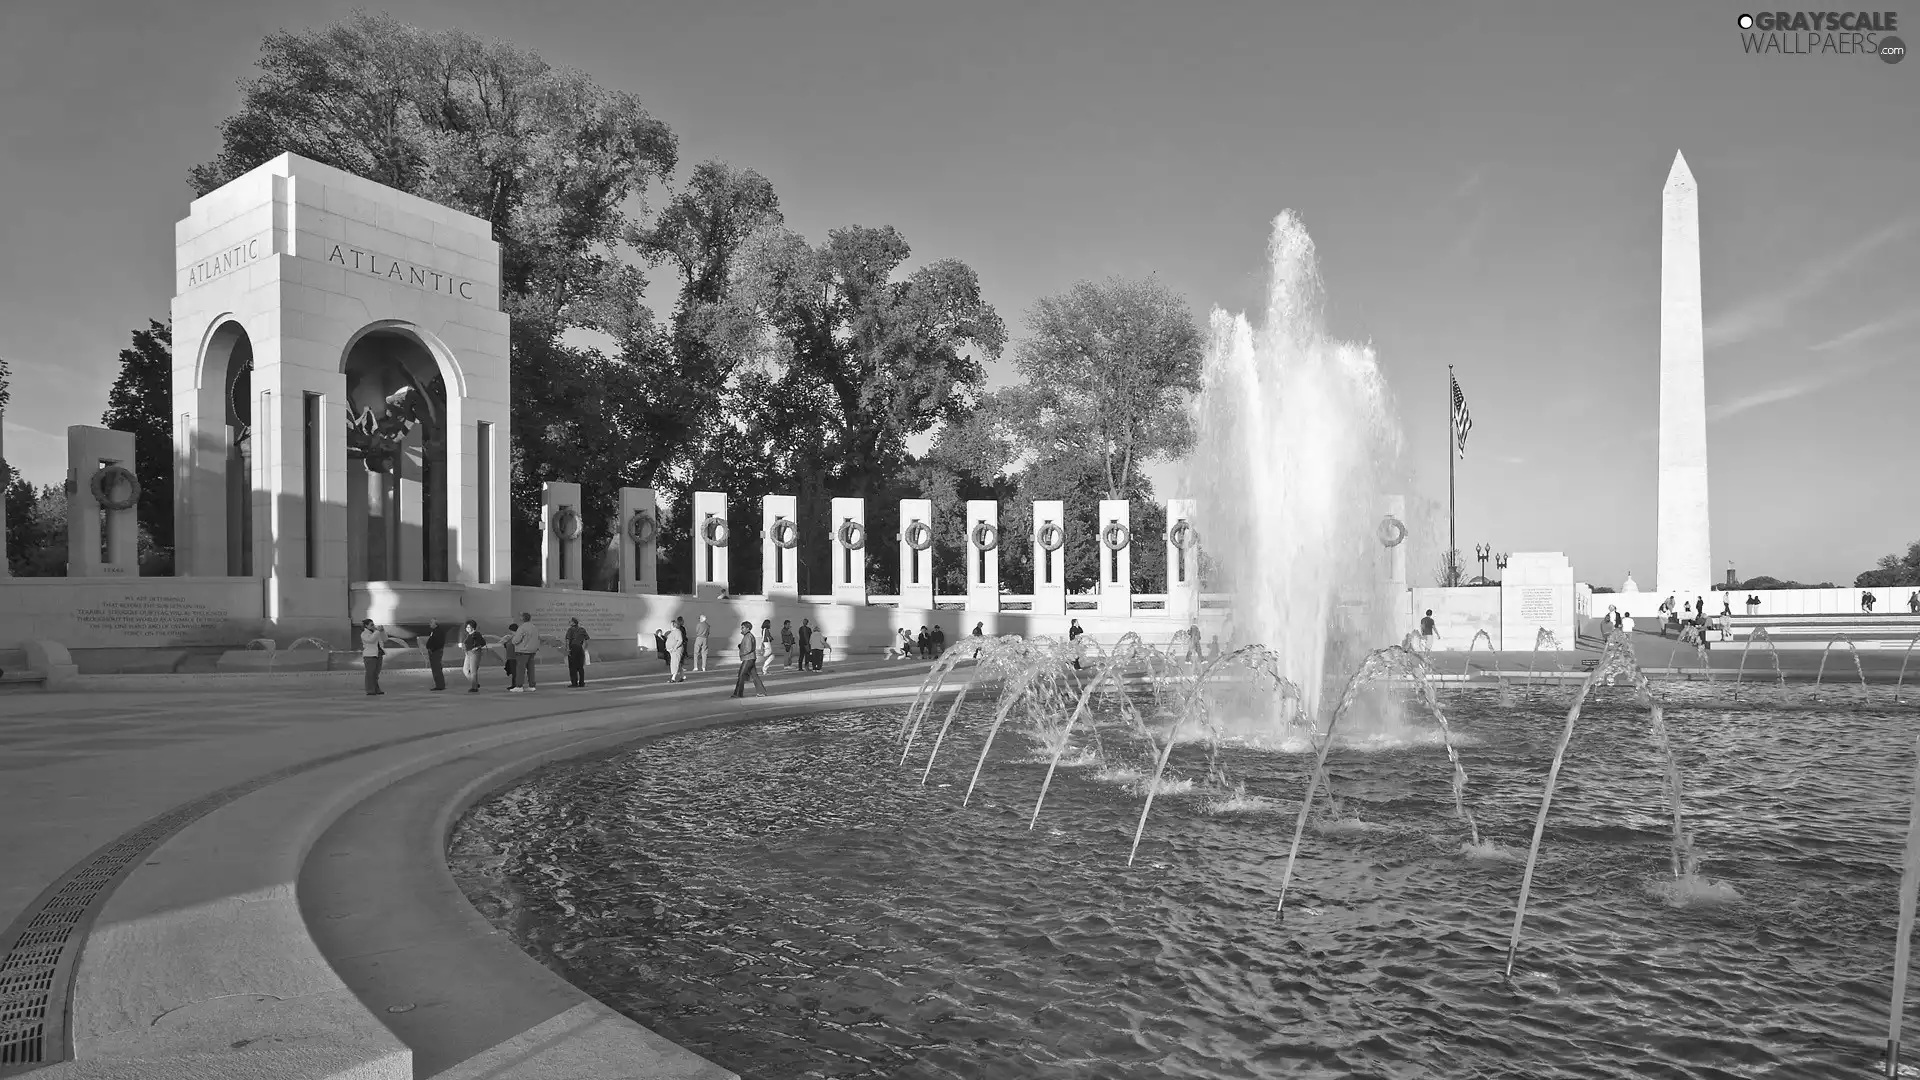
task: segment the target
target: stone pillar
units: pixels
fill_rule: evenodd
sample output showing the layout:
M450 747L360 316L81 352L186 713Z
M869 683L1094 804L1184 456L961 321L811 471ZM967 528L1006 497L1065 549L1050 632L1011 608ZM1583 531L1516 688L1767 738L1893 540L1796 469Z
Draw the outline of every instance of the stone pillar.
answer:
M1394 535L1401 536L1399 542L1385 548L1385 579L1389 586L1396 590L1404 590L1407 586L1407 545L1405 495L1388 495L1383 498L1380 528L1382 532L1382 542ZM1392 527L1397 523L1399 528Z
M584 526L580 484L565 482L547 482L542 484L542 545L543 585L548 588L581 589L583 580L581 565Z
M1658 592L1680 596L1708 595L1712 581L1710 550L1706 425L1704 398L1704 363L1697 185L1682 155L1677 153L1663 193L1661 308L1657 582Z
M762 556L762 594L767 597L797 599L800 594L798 582L799 534L797 519L797 497L790 495L763 495ZM791 547L783 546L782 541L790 543Z
M1130 524L1130 503L1126 500L1101 500L1099 506L1099 533L1098 538L1100 594L1098 611L1104 617L1130 618L1132 614L1130 555L1132 543Z
M729 586L728 545L730 541L726 494L718 492L700 491L694 493L691 522L692 530L694 594L696 598L711 599L727 593Z
M899 609L933 609L935 605L933 562L934 540L932 502L923 498L900 501L899 571ZM923 543L925 548L916 548L916 543Z
M1063 500L1044 500L1033 502L1033 560L1034 572L1032 614L1062 616L1066 614L1066 590L1064 568L1064 549L1067 538Z
M1166 560L1166 591L1165 610L1168 617L1186 622L1197 618L1200 608L1200 575L1199 571L1200 535L1193 522L1197 512L1197 501L1192 499L1169 499L1166 504L1168 528L1165 540Z
M133 473L135 449L133 433L76 424L68 428L69 461L67 515L68 536L67 577L138 576L138 482ZM104 507L94 491L97 474L112 472L98 482L104 499L129 504L117 510Z
M1399 542L1385 547L1382 595L1386 610L1379 624L1386 635L1386 640L1396 642L1404 640L1407 634L1417 628L1418 622L1413 613L1407 573L1408 529L1406 522L1406 499L1404 495L1388 495L1383 498L1380 525L1382 543L1396 535L1400 537Z
M623 487L618 490L618 519L612 542L619 552L619 576L617 592L653 595L658 593L657 556L659 518L654 489Z
M963 550L966 554L967 609L972 611L997 612L1001 611L1000 592L1000 536L997 502L990 500L968 500L966 513L967 535Z
M831 505L832 594L836 603L864 607L868 602L866 578L867 537L863 498L833 498Z

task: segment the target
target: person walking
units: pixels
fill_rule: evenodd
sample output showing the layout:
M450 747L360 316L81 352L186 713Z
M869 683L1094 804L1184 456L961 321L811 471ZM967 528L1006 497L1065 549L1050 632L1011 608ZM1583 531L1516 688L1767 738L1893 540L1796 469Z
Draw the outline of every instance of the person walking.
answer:
M711 628L706 615L700 615L693 633L693 671L704 672L708 670L709 643Z
M1877 601L1873 593L1869 591L1863 594L1861 598L1861 603L1865 612L1871 614Z
M1920 590L1911 593L1908 604L1911 614L1920 615Z
M363 619L360 637L363 662L365 692L369 697L384 694L379 684L384 652L384 629L376 625L371 618Z
M504 656L504 666L509 682L509 692L522 692L521 673L517 650L519 623L513 622L507 627L507 631L500 640L499 644Z
M811 660L815 631L810 623L810 619L803 618L801 625L798 629L797 634L798 647L800 652L801 667L803 671L815 669Z
M1434 647L1437 630L1432 609L1427 609L1420 623L1421 650L1425 653L1431 653Z
M522 612L516 647L521 670L523 691L534 693L537 689L536 666L537 653L542 644L539 632L532 622L530 613Z
M751 679L756 689L756 696L766 696L766 691L758 670L759 644L756 639L750 621L743 621L740 625L739 655L740 660L736 683L731 698L743 698L747 681Z
M1071 619L1068 634L1070 645L1077 645L1078 639L1085 633L1077 619ZM1073 668L1077 670L1081 669L1081 661L1077 652L1072 664Z
M479 632L477 621L469 619L464 625L460 643L463 651L463 661L462 672L469 682L468 693L478 693L480 686L480 667L481 659L486 647L485 637Z
M758 639L760 648L759 670L764 673L770 673L775 644L771 622L769 618L762 622Z
M665 634L662 655L668 659L670 682L676 683L686 681L684 670L686 634L682 624L677 619Z
M784 620L780 634L780 638L783 655L783 670L793 668L796 643L796 637L790 620Z
M428 631L424 644L430 665L433 681L432 691L445 691L446 685L443 670L443 656L447 638L449 634L448 628L442 626L436 617L430 617Z
M584 670L587 663L587 646L590 636L576 617L571 619L564 636L570 684L570 688L585 688L585 675Z

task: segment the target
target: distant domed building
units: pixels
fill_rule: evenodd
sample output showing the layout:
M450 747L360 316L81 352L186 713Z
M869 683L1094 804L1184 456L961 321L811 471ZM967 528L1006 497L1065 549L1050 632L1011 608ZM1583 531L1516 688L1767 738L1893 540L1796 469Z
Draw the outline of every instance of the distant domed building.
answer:
M1640 591L1639 587L1635 581L1630 571L1629 571L1620 590L1623 593L1636 593Z

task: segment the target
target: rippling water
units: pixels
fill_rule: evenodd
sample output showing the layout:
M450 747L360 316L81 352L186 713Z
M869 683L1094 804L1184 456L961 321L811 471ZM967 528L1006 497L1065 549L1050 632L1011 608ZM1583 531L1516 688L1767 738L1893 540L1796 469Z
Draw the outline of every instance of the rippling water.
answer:
M1452 810L1445 750L1419 730L1332 752L1328 765L1339 803L1307 837L1284 922L1273 906L1307 764L1302 754L1226 749L1220 759L1247 797L1227 803L1204 783L1157 798L1137 865L1124 865L1140 802L1121 769L1062 768L1035 831L1026 830L1045 765L1025 738L1002 732L970 808L960 802L983 739L985 712L971 711L921 787L925 745L899 767L898 708L836 713L681 734L548 768L474 810L455 833L452 860L467 895L529 952L613 1008L747 1077L1589 1077L1870 1076L1882 1056L1914 727L1912 708L1839 690L1797 694L1801 706L1672 700L1668 711L1708 885L1677 898L1668 866L1669 825L1645 717L1623 689L1597 689L1571 746L1547 830L1514 982L1500 978L1526 844L1570 691L1562 686L1499 708L1490 692L1447 692L1469 779L1467 801L1491 847L1469 850ZM1179 777L1205 780L1205 748L1179 746L1171 763ZM1145 752L1107 733L1108 764L1126 766Z

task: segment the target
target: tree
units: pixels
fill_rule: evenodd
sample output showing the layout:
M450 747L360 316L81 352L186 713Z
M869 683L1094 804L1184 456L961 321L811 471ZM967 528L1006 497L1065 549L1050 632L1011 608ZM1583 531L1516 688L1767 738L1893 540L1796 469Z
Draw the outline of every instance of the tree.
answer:
M173 427L170 413L172 361L170 325L150 319L148 329L133 331L133 346L120 352L121 371L109 393L108 407L102 417L101 426L134 434L136 459L131 466L139 481L138 522L157 554L172 551L174 530L173 509L174 456Z
M648 429L651 414L630 411L632 386L659 357L660 338L641 299L646 283L631 245L646 188L670 174L677 154L673 134L631 95L606 91L579 72L554 70L534 53L502 43L483 43L459 31L429 32L384 16L359 13L326 30L270 34L263 43L259 77L244 81L241 110L223 123L220 153L190 173L194 190L203 195L287 150L488 220L501 247L502 309L510 316L514 449L515 579L525 582L538 573L537 544L526 543L528 529L537 530L539 482L572 478L588 488L587 549L601 550L610 530L612 491L645 478L631 440ZM563 346L559 337L574 328L600 331L619 343L619 356Z
M7 547L10 571L16 577L64 576L66 570L67 548L67 497L63 488L53 485L44 486L36 493L27 480L16 478L7 490Z
M1902 586L1920 586L1920 539L1912 542L1904 555L1889 554L1881 557L1873 570L1863 572L1856 577L1853 586L1863 588L1878 588Z
M1032 335L1018 345L1014 361L1024 383L1003 392L1004 417L1023 449L1039 458L1064 457L1100 464L1097 477L1109 500L1132 497L1139 468L1152 461L1180 456L1192 446L1193 428L1185 406L1189 395L1197 392L1203 351L1201 332L1185 302L1154 277L1141 280L1112 279L1098 284L1082 280L1061 296L1042 299L1031 314Z
M1001 318L983 298L975 271L956 260L938 260L895 281L894 274L912 253L905 239L892 227L836 229L818 248L781 226L762 227L739 252L734 286L739 302L754 315L754 329L760 348L737 368L722 399L732 430L697 463L703 477L720 473L718 457L796 490L809 559L802 565L801 586L825 575L831 497L886 495L910 462L907 439L964 417L984 376L981 357L998 357L1007 337ZM869 579L877 588L893 576L892 561L881 556L886 543L868 544ZM898 529L889 505L869 506L869 531L876 539Z

